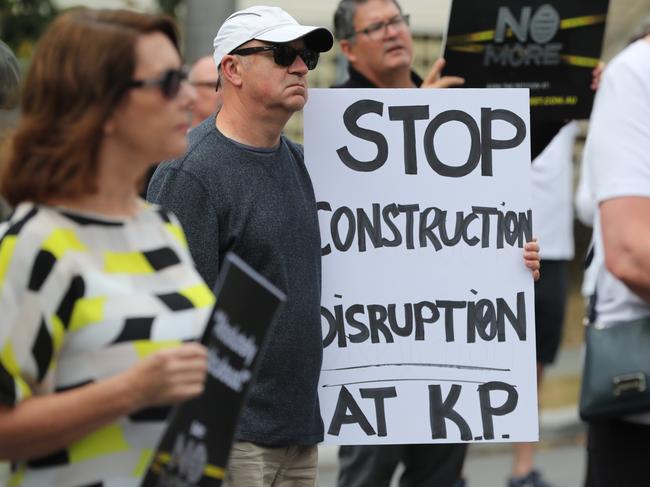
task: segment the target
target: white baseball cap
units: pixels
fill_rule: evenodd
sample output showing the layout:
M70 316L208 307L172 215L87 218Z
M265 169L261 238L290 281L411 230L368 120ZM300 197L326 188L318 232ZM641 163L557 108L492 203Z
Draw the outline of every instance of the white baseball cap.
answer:
M328 51L333 45L334 39L329 30L323 27L301 25L289 14L279 7L263 6L254 6L231 14L222 25L213 41L214 51L213 57L217 67L219 67L223 57L246 42L254 39L274 43L286 43L304 37L306 46L319 52Z

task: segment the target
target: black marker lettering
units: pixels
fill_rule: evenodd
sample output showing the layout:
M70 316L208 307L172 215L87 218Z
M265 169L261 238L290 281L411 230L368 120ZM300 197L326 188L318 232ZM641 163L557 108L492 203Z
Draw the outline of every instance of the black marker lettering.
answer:
M390 120L394 120L403 121L403 135L405 174L417 174L417 161L416 150L415 127L415 120L427 120L429 117L429 108L427 104L422 106L399 106L389 107L389 116Z
M519 146L523 141L526 135L526 127L524 121L515 113L508 110L501 109L481 108L481 129L483 142L481 145L481 174L484 176L493 176L492 157L493 150L499 150L510 149ZM492 138L492 122L496 120L500 120L508 123L515 127L516 132L513 138L508 140L497 140Z
M484 438L489 440L494 438L494 433L493 416L502 416L514 411L518 402L518 394L514 386L498 381L494 381L483 384L478 387L479 397L483 428ZM501 406L497 407L492 406L490 396L491 391L503 391L507 393L507 398Z
M360 389L361 397L365 399L373 399L376 413L377 427L377 434L379 437L383 437L387 436L387 432L385 412L385 399L397 397L396 387L386 387L384 388Z
M461 440L468 441L472 439L471 429L466 421L454 408L462 389L461 385L453 384L448 395L443 402L441 389L441 385L428 385L429 395L430 423L432 439L447 439L446 419L453 421L459 429L461 434Z
M373 160L367 161L359 161L351 155L347 146L341 147L336 151L341 161L352 170L363 172L373 171L381 167L386 161L388 157L388 143L384 136L379 132L372 130L359 127L357 123L359 119L364 115L372 113L383 116L383 103L373 100L361 100L354 103L344 111L343 119L344 125L351 134L361 139L374 143L377 147L377 155Z
M345 386L342 385L335 410L330 426L328 430L328 434L338 437L342 425L347 424L358 424L367 436L372 436L376 434L368 420L352 395Z
M429 164L435 172L443 176L458 178L467 175L477 167L480 158L481 136L477 123L470 115L462 111L456 110L448 110L437 115L429 124L424 135L424 147L427 160ZM457 121L464 124L467 128L469 132L471 140L470 150L467 161L463 164L459 166L455 165L448 166L439 159L435 150L434 138L437 130L444 124L451 121Z

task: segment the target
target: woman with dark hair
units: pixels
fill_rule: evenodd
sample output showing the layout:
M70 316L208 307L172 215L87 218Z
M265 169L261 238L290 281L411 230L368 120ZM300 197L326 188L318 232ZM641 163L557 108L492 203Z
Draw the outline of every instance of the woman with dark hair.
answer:
M137 198L138 184L153 162L178 156L185 151L190 109L196 94L184 81L175 27L168 18L123 11L96 11L83 9L69 12L55 20L38 44L22 94L22 113L0 181L0 191L16 208L10 220L0 225L0 458L14 461L14 486L138 485L161 434L168 406L202 393L207 363L205 348L193 342L202 332L215 298L195 270L180 227L173 216Z

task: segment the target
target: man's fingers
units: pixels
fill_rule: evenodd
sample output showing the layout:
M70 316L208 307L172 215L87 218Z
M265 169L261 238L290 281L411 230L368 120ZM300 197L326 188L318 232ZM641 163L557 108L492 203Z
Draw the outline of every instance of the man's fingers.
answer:
M421 88L445 88L461 86L465 83L464 78L456 76L441 76L441 74L446 62L443 58L438 58L434 63L431 69L424 79Z
M592 72L592 76L591 89L595 91L597 90L600 84L601 79L603 71L605 66L604 62L600 61L597 66Z
M433 64L431 69L425 77L422 85L423 87L431 85L440 79L440 77L443 67L444 69L445 62L444 58L438 58Z
M524 248L525 251L533 251L538 252L540 248L537 239L537 237L535 237L530 241L525 243Z

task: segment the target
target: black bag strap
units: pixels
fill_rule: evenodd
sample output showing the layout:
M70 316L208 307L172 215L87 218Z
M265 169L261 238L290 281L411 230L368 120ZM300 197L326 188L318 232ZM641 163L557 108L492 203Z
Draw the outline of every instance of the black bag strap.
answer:
M593 260L595 251L594 248L594 244L592 243L589 248L585 257L583 265L585 270L590 266Z
M588 299L586 313L586 317L588 321L588 325L594 324L597 318L596 308L597 294L595 289L594 293L590 295Z
M586 326L592 325L596 322L597 316L596 308L597 296L597 290L594 284L594 291L588 298L585 312L587 320ZM584 260L584 270L586 271L593 261L595 252L593 241Z

